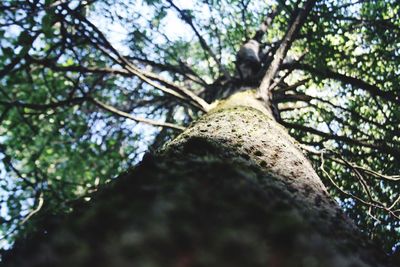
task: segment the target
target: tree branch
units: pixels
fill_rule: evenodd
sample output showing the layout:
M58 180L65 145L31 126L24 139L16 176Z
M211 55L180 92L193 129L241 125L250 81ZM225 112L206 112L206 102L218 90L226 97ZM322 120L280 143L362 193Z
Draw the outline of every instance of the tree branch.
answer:
M261 98L267 103L270 101L270 88L272 81L280 67L287 53L301 28L304 23L307 16L317 0L307 0L303 7L297 14L293 22L289 27L286 33L284 38L276 52L273 59L264 76L262 80L258 91Z
M11 71L12 71L15 66L20 63L29 50L33 43L40 34L42 32L36 32L34 36L27 34L28 38L24 42L26 43L21 45L23 46L23 47L19 53L13 58L9 64L3 67L0 71L0 79L4 77L6 75Z
M332 185L341 193L367 206L376 208L381 209L387 212L392 216L397 219L400 220L400 216L396 215L394 211L389 208L385 205L381 203L376 203L368 201L365 200L351 193L346 191L339 186L333 179L325 169L324 166L325 161L324 158L324 152L320 153L321 159L321 163L320 168L322 171L327 177Z
M192 19L186 14L185 14L183 10L182 10L174 4L172 0L167 0L174 9L179 13L181 17L192 29L199 40L200 42L201 47L211 56L216 63L220 71L225 77L225 78L229 80L230 78L230 74L217 58L216 56L205 40L201 35L193 23Z
M349 144L371 148L386 154L390 154L396 157L400 157L400 150L396 148L388 146L386 142L377 142L371 143L351 138L346 136L342 136L328 133L303 125L282 121L281 124L286 127L295 129L307 132L323 137L339 141L345 142Z
M206 112L210 109L210 105L206 101L195 94L190 90L184 87L164 79L161 77L151 72L141 70L130 62L115 49L100 30L92 23L80 14L68 8L68 11L70 14L86 24L89 27L98 35L100 39L90 36L100 42L95 42L89 38L89 41L103 52L114 61L118 64L122 66L131 73L135 75L142 80L152 86L162 91L167 94L171 95L181 100L185 101L185 100L197 107ZM164 86L153 81L159 82L167 86ZM114 56L108 53L111 52ZM169 88L165 87L168 86Z
M134 121L143 123L154 126L165 127L182 131L186 128L175 124L165 122L161 122L149 119L137 117L123 111L117 109L100 101L93 98L89 98L89 100L99 107L112 113L121 117L123 117Z
M283 64L281 68L289 68L295 66L295 68L307 71L320 77L324 78L328 78L337 80L346 84L349 84L360 89L364 90L368 92L374 96L378 96L388 101L398 104L400 103L400 96L394 93L395 92L385 91L381 90L378 86L368 83L360 79L349 76L332 71L327 68L323 69L318 69L313 67L309 65L298 63L290 63L288 64Z
M19 101L13 101L9 102L5 101L0 101L0 105L2 105L8 107L17 107L28 108L34 110L42 110L53 109L64 106L67 106L79 104L89 99L86 97L76 97L78 98L73 98L60 101L56 102L52 102L47 104L27 103L26 103Z
M260 44L262 41L262 39L265 34L272 23L276 15L279 13L280 9L273 7L271 11L265 18L262 22L259 28L255 34L253 38L255 40L259 42Z

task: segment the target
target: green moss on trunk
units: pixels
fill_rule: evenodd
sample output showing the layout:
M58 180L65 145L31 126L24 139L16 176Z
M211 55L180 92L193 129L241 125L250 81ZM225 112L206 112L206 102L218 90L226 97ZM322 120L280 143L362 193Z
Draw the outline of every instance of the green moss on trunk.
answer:
M324 187L308 162L282 127L273 120L268 111L244 94L233 103L228 100L201 119L156 155L147 155L139 166L125 174L95 195L93 200L77 207L75 212L66 218L47 219L56 221L53 227L45 227L27 240L19 242L6 258L7 266L225 266L319 266L323 267L344 266L385 266L383 257L357 231L327 194Z

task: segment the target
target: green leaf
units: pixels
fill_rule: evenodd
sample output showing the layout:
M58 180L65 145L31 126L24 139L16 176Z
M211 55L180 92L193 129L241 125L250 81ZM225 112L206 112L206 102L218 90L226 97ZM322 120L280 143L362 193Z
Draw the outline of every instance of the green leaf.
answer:
M10 57L14 54L14 52L12 48L10 47L5 47L2 49L5 56Z
M22 31L19 36L17 40L20 45L30 45L32 41L32 37L30 35L27 31Z
M47 38L51 38L53 35L53 31L52 26L53 26L56 19L53 13L47 13L47 14L43 16L42 21L42 28L43 32Z

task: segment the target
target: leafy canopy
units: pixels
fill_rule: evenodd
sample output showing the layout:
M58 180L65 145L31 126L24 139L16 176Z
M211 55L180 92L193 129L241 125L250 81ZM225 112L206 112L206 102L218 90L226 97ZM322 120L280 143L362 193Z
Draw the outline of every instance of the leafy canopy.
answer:
M254 34L271 10L278 11L263 40L263 49L272 55L279 45L299 5L297 1L204 0L200 1L123 0L50 1L29 0L25 1L2 1L0 9L0 189L2 246L8 247L18 235L23 235L34 228L42 213L68 212L74 199L90 199L90 193L138 161L147 149L156 149L203 113L205 93L223 89L227 76L236 77L235 56L240 46ZM387 251L394 250L400 237L400 104L400 55L400 4L396 1L321 0L316 3L291 48L276 77L273 98L280 112L281 122L303 146L332 194L348 213L370 237L382 241Z

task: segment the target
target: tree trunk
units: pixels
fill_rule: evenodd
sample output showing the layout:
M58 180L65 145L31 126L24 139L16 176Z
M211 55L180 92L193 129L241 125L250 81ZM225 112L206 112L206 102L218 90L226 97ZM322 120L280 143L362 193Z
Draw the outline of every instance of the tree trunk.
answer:
M294 266L372 266L386 266L385 257L364 238L329 196L324 186L308 161L282 126L276 122L268 109L254 97L253 92L239 92L221 103L166 146L156 155L147 155L139 166L125 174L95 195L93 200L88 203L76 205L76 211L65 219L47 219L44 229L28 240L16 244L16 248L5 257L7 266L185 266L269 266L273 267Z

